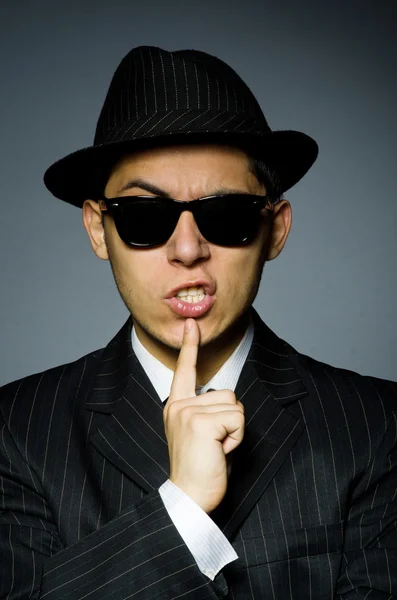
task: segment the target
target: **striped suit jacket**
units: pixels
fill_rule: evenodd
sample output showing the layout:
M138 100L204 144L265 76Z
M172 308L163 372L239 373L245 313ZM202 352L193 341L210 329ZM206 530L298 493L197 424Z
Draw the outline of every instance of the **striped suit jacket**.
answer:
M257 600L262 599L389 599L397 597L397 383L332 367L301 354L276 336L253 311L255 331L253 344L237 385L236 394L245 406L246 431L243 443L233 452L233 466L226 497L211 516L231 542L240 558L226 566L212 582L202 574L171 520L157 490L168 477L169 462L162 418L162 404L132 350L130 318L108 346L71 363L10 383L2 388L0 436L0 599L35 598L50 600L203 599Z

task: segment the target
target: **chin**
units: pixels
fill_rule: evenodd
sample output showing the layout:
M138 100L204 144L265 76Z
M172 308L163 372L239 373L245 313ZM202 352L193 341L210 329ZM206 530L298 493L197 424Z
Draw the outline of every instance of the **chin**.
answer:
M182 345L184 325L184 321L181 321L177 323L167 324L162 323L157 325L154 323L150 326L144 328L146 331L155 342L160 343L169 348L175 350L180 350Z
M152 335L159 341L169 347L175 350L180 350L182 345L183 340L185 319L180 319L175 323L159 328L156 335L154 330L151 331ZM216 328L213 326L210 331L202 320L196 319L196 321L199 327L200 335L200 341L199 346L202 346L217 337L216 332Z
M163 338L165 343L171 348L176 350L180 350L182 345L184 329L184 321L181 322L164 332Z

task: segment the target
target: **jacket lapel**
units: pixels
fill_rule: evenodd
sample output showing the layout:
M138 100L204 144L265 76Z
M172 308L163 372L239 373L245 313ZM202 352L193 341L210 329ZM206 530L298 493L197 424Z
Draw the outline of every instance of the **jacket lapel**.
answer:
M229 540L233 537L239 527L272 480L291 450L304 428L303 422L288 409L288 405L303 397L308 393L289 356L296 353L293 348L279 338L262 322L257 313L253 310L253 315L255 330L253 343L236 388L236 396L244 404L246 425L244 439L241 445L233 452L231 473L225 498L211 516Z
M107 413L101 424L91 436L90 441L102 455L112 462L116 467L148 492L159 487L168 478L169 470L168 449L164 431L163 418L163 405L154 388L133 352L131 341L132 320L128 319L124 326L103 352L91 395L84 405L86 409Z
M291 409L294 402L306 396L308 392L297 372L291 357L296 355L296 351L273 333L254 310L252 312L255 330L253 343L236 387L236 396L245 406L246 429L243 442L232 454L233 465L225 498L211 516L229 539L233 537L241 524L265 490L288 455L305 426ZM93 386L92 393L85 403L86 409L105 414L101 424L93 433L90 440L100 453L147 492L157 489L169 477L169 460L163 422L163 406L154 388L133 352L131 341L132 320L128 319L124 326L103 352Z

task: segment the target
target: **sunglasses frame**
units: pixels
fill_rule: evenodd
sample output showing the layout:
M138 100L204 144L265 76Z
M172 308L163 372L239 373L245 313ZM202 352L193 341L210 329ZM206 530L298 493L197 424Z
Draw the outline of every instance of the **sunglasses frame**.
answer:
M183 211L191 211L195 219L195 212L198 206L202 206L202 203L217 199L229 198L235 196L245 199L246 202L250 202L251 207L256 207L260 210L265 209L272 214L274 205L269 195L258 195L239 193L229 193L202 197L189 201L182 201L167 197L151 195L142 195L124 196L112 198L102 197L98 199L98 204L101 212L108 212L113 218L117 217L118 210L124 204L131 204L135 201L144 200L155 200L167 204L179 205L178 210L178 220ZM127 241L121 238L128 246L136 248L152 248L164 244L166 241L158 243L150 243L144 244ZM239 243L227 245L221 244L219 245L230 246L243 245L248 242L243 241ZM115 219L116 228L118 231L116 219Z

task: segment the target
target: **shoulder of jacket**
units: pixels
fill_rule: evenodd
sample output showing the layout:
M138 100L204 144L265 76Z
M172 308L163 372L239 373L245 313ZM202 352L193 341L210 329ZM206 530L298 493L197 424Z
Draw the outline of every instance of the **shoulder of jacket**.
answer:
M73 396L73 392L79 388L83 379L94 375L97 369L97 365L105 348L103 348L87 354L71 362L53 367L24 377L5 384L0 389L0 411L6 420L17 403L20 409L27 405L26 408L30 407L35 398L40 395L41 401L45 401L46 398L53 398L59 388L66 386L70 395ZM43 393L38 394L39 390Z
M295 351L289 355L300 375L308 387L313 389L329 390L329 397L337 396L347 402L356 402L361 406L375 409L380 406L385 415L390 415L397 412L397 382L390 380L362 374L352 370L331 365ZM325 399L328 394L322 394Z

